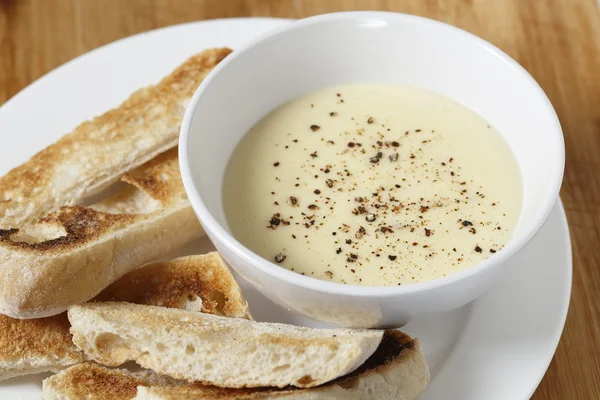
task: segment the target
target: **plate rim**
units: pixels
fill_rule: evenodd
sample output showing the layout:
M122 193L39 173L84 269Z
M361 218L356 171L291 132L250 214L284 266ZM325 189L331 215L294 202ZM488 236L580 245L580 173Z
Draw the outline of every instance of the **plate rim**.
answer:
M560 262L560 267L559 271L564 271L566 280L563 280L561 302L563 306L559 313L553 313L560 319L552 327L551 336L546 347L543 352L539 352L540 356L539 370L536 377L520 384L523 389L518 391L523 393L518 399L528 400L533 396L547 372L562 338L570 305L572 292L573 270L573 255L570 229L565 208L561 198L559 196L549 215L549 218L539 231L543 231L545 225L553 217L560 226L554 230L565 234L564 241L561 241L561 247L564 246L564 260L567 262ZM455 354L462 354L472 343L466 344L461 341L461 337L469 332L467 328L461 330L457 340L449 349L442 360L437 366L437 374L444 370L447 362L452 359ZM464 323L470 323L474 321L473 309L483 298L478 298L464 307L469 307L468 314ZM523 250L532 244L530 243ZM481 316L477 319L481 320Z
M525 399L529 399L533 396L546 374L555 355L563 335L570 307L572 294L573 276L573 254L571 234L566 211L560 195L553 207L558 210L560 221L565 229L566 253L565 255L568 261L566 266L567 274L567 280L565 283L565 293L566 299L563 299L564 305L561 311L561 316L560 325L557 330L556 336L553 340L552 350L548 353L547 360L544 362L545 366L540 372L540 376L537 378L536 382Z

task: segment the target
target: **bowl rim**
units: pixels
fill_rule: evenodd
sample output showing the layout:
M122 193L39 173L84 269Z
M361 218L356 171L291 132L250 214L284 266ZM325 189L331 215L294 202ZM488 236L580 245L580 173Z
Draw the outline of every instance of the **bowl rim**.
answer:
M565 156L564 139L560 123L552 104L543 90L531 75L512 58L494 45L471 33L451 25L428 18L402 13L370 11L351 11L318 15L295 21L267 32L252 40L233 52L216 66L206 77L197 89L188 105L181 125L179 143L179 161L183 184L195 212L204 228L216 239L250 266L278 280L309 290L346 296L369 297L391 297L435 290L481 274L504 263L518 253L533 239L548 217L558 197L564 173ZM556 143L554 150L557 168L554 169L548 195L535 215L531 224L523 229L519 236L512 238L502 250L473 266L441 278L407 285L393 286L366 286L333 282L302 275L277 265L251 251L231 235L212 215L199 193L194 182L188 158L188 147L191 123L198 108L198 104L213 79L230 64L236 61L239 56L252 50L255 46L268 41L286 32L306 28L312 25L344 20L351 21L365 18L384 20L389 23L415 22L430 25L461 36L484 48L525 78L539 94L540 98L550 112L554 127L548 137Z

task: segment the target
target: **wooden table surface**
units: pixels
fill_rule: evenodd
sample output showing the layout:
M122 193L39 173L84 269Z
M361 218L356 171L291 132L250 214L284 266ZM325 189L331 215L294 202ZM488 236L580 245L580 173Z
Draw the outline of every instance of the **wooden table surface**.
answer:
M600 10L596 0L388 0L312 0L56 0L0 0L0 104L39 77L76 56L117 39L144 31L178 23L207 19L249 16L265 16L299 18L327 12L363 9L397 11L425 16L452 24L476 34L504 50L524 66L542 86L556 109L564 130L567 153L566 172L561 194L568 215L574 253L574 278L570 310L565 329L556 354L545 377L533 399L600 399L600 251L596 252L600 244ZM2 137L11 133L1 132Z

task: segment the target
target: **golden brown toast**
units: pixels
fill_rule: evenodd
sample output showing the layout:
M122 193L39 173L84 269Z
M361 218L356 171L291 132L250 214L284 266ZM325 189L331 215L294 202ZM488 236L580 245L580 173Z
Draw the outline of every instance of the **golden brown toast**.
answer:
M124 369L112 369L93 363L85 363L73 366L64 371L45 380L42 399L79 400L128 400L134 398L137 393L137 386L146 384L167 385L176 385L178 381L149 372L138 372L134 373Z
M83 362L88 358L72 343L72 337L69 331L70 326L67 316L63 314L41 319L25 320L17 320L0 314L0 380L8 379L17 376L32 374L48 371L58 371L71 365Z
M282 387L289 385L300 387L314 387L355 370L377 349L384 331L357 329L317 329L274 323L258 322L179 310L120 302L103 302L70 306L68 313L74 343L95 361L108 366L118 366L128 361L134 361L143 367L176 378L230 388L273 386Z
M199 311L210 314L229 317L250 319L247 304L243 299L240 290L221 257L216 251L204 255L181 257L168 262L157 262L131 272L110 286L94 299L94 301L123 301L138 304L149 305L193 311Z
M190 58L156 85L141 89L134 93L121 105L90 121L85 122L53 144L36 154L28 161L12 170L0 179L0 229L20 228L63 206L73 205L116 181L122 174L139 166L173 147L177 144L180 125L186 106L196 89L209 72L230 53L229 48L207 50Z
M212 252L205 255L182 257L170 261L153 263L131 272L123 277L103 291L94 301L112 301L117 300L135 303L182 309L238 318L250 318L247 305L233 277L217 252ZM87 357L72 343L72 337L69 331L70 327L66 313L42 319L20 320L0 315L0 380L15 376L46 371L57 371L71 365L85 361Z
M113 369L90 363L77 365L45 380L43 386L43 399L48 400L60 399L69 400L81 399L108 400L151 399L174 400L191 400L276 399L302 400L323 399L363 399L370 398L384 400L411 400L419 395L429 380L429 373L418 340L414 340L400 331L388 330L384 335L379 347L365 363L352 373L318 387L307 389L302 389L291 387L281 388L227 389L173 380L150 372L133 373L122 369Z

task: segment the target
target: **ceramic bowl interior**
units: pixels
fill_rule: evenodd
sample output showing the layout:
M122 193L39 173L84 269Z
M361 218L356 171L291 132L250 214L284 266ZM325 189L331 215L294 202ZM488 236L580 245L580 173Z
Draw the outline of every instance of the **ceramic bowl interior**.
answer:
M302 20L267 36L233 54L214 70L196 93L182 130L182 166L187 189L191 197L201 221L230 242L240 246L230 235L222 204L223 175L230 156L239 141L257 121L278 106L298 96L328 85L355 82L395 83L418 87L444 95L469 107L491 123L504 137L515 155L522 175L523 193L522 211L515 232L505 249L482 263L489 264L497 257L510 255L521 249L541 227L556 200L562 179L564 160L563 137L555 112L542 90L526 71L509 57L488 43L466 32L445 24L418 17L387 13L341 13Z

